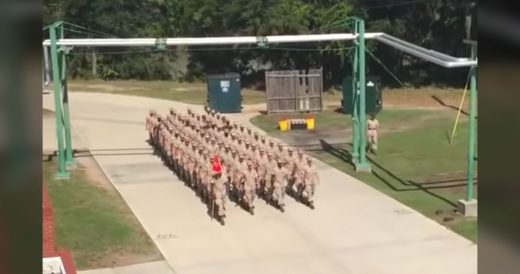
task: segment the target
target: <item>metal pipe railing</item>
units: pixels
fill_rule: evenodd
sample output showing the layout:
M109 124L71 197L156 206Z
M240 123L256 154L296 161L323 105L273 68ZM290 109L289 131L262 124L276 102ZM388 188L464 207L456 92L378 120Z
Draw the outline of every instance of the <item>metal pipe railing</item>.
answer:
M252 36L230 37L192 37L170 38L97 38L75 39L60 39L56 42L58 46L64 46L109 47L156 46L160 44L165 46L188 45L200 46L205 45L253 44L262 43L270 43L274 44L283 43L315 42L332 41L345 41L357 39L357 34L347 33L334 33L332 34L315 34L293 35L275 35L260 37ZM417 57L447 68L474 66L477 65L477 61L455 57L439 52L421 47L390 35L380 32L365 33L365 39L373 39ZM42 45L45 47L50 45L50 40L45 40Z

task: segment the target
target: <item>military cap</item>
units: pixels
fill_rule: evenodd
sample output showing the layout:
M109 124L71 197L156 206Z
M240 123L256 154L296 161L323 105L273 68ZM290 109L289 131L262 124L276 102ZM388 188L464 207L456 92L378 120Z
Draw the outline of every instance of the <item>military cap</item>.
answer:
M290 146L287 150L289 151L287 152L293 152L293 150Z
M284 146L280 143L278 143L278 147L280 147L280 148Z
M273 154L269 152L267 155L269 156L267 157L273 157Z
M277 159L276 163L277 162L279 164L283 164L284 162L285 161L281 159Z
M240 125L240 128L243 129L244 127L244 125Z
M260 148L262 149L259 149L260 154L261 153L264 153L265 152L264 149Z
M307 162L310 163L312 162L312 159L311 158L307 158Z
M251 161L247 161L247 166L250 167L252 166L252 162Z
M239 154L239 158L242 159L244 159L244 155L243 154Z
M247 131L250 132L253 130L251 128L247 128Z
M302 150L298 150L298 154L303 155L303 151Z
M156 111L152 109L150 111L149 109L149 114L156 114Z

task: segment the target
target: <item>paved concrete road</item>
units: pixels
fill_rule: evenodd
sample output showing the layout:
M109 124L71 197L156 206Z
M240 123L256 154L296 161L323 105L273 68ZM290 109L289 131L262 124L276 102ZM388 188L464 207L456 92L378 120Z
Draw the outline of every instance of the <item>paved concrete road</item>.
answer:
M477 273L477 246L433 221L349 176L316 160L322 183L318 189L316 200L316 210L311 210L288 197L286 212L282 213L258 200L256 204L256 215L252 216L232 204L228 204L228 216L224 227L209 218L206 208L190 189L186 187L154 156L145 141L144 120L149 108L154 108L160 113L166 113L169 107L185 109L187 105L164 100L118 95L73 92L70 96L71 113L73 128L86 146L91 149L96 160L155 242L166 260L178 274L233 274L278 273L282 274L341 273L377 274ZM44 107L52 109L52 95L44 95ZM46 134L43 146L53 146L52 134ZM233 119L244 120L240 115L232 115ZM202 108L193 106L194 111Z
M120 267L108 268L97 269L82 271L78 271L78 274L172 274L174 273L168 263L164 261L159 261L155 262L151 262Z

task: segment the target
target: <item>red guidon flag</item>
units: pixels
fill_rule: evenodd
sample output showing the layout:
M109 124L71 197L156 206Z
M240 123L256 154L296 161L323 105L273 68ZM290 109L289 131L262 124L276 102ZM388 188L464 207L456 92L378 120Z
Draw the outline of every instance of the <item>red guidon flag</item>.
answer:
M218 156L214 156L213 159L212 168L213 174L221 174L222 170L222 167L219 159Z

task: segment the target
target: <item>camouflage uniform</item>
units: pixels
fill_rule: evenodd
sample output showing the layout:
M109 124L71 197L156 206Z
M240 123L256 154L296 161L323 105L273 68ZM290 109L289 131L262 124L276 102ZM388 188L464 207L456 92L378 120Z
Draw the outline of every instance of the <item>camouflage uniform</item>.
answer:
M283 211L285 193L285 189L287 184L288 175L288 171L284 168L283 169L283 164L282 160L278 160L277 163L277 167L274 169L273 174L273 182L271 191L272 195L272 199L277 202L277 205L281 207L282 211Z
M155 110L150 110L149 112L149 116L146 117L146 119L145 126L149 136L149 140L150 144L154 145L153 142L153 129L157 121L156 116L157 118Z
M312 165L312 161L309 157L307 160L307 164L304 168L305 173L304 180L304 187L302 192L302 196L307 199L312 209L313 207L314 209L314 197L316 190L318 184L319 186L319 178L317 173Z
M221 223L223 224L223 219L225 215L226 189L225 186L223 174L219 174L221 175L214 175L212 179L211 190L211 194L215 208L214 209L212 205L212 215L215 210L216 210L218 216Z
M272 187L272 185L273 173L276 167L276 163L272 154L268 152L267 159L267 160L265 164L266 167L266 171L264 175L264 182L265 180L264 187L264 193L268 193Z
M248 162L247 164L248 168L247 169L244 173L243 196L243 201L245 202L249 209L252 214L253 214L254 206L254 202L256 194L257 176L256 172L252 169L252 163Z

